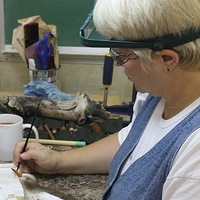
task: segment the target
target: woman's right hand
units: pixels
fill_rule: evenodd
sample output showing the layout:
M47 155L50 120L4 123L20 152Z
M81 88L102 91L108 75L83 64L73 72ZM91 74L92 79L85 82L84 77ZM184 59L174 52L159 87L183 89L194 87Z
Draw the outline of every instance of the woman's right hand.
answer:
M32 142L28 143L26 151L23 153L21 153L22 150L25 142L21 142L16 145L16 146L13 153L13 161L16 166L17 166L19 162L21 162L19 170L22 172L26 172L28 173L32 172L32 171L41 173L50 174L57 173L57 167L62 158L62 153L60 152L55 151L45 146L38 143Z

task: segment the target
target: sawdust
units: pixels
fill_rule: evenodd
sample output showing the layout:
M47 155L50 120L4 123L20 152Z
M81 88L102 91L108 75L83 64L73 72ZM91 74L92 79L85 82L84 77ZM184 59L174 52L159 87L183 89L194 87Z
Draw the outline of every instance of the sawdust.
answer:
M39 183L40 184L45 187L49 187L53 188L58 191L63 193L72 195L74 197L78 200L100 200L105 187L108 179L108 175L41 175L41 174L37 176Z

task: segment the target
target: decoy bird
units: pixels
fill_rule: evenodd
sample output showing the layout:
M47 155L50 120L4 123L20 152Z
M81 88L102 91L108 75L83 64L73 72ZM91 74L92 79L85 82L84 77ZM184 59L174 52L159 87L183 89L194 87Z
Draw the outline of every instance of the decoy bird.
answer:
M59 192L51 188L47 188L40 186L35 176L31 174L26 173L22 173L12 168L12 169L15 173L18 176L23 188L24 192L24 200L63 200L76 200L75 198L70 195L67 195Z

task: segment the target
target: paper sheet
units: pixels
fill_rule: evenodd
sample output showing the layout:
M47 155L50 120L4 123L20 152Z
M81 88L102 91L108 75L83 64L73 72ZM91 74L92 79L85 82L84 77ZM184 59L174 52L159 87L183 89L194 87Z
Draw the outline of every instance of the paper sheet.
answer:
M12 164L0 164L0 200L16 200L23 199L23 189L20 182L18 178L11 169L15 167L14 164L10 163Z

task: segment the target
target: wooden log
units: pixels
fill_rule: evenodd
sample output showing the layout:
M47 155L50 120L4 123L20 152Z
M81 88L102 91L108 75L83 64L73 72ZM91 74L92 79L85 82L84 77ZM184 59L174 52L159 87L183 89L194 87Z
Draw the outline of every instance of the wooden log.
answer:
M59 101L51 99L39 97L23 96L8 96L0 98L0 110L10 113L17 114L23 117L28 117L33 116L36 111L38 103L40 103L39 111L38 112L38 116L46 117L65 120L72 121L76 121L80 124L84 124L87 117L90 116L95 116L103 119L107 119L109 117L109 113L104 109L101 103L90 99L87 93L78 93L75 99L67 101Z

